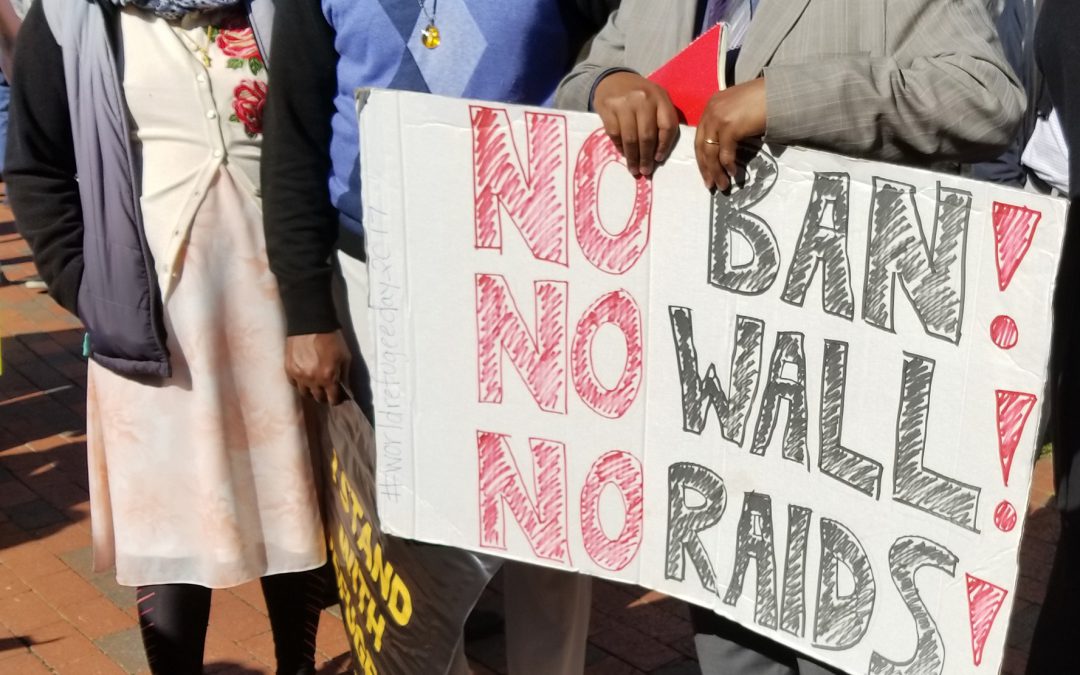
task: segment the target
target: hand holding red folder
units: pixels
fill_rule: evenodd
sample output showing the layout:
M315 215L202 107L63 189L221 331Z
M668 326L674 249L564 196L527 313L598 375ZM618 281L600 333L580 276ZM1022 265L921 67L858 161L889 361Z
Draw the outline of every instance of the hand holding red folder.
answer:
M625 156L628 169L635 176L650 176L656 164L665 160L678 136L677 119L698 127L695 148L700 171L707 188L726 190L737 172L736 152L739 141L764 134L766 121L764 80L760 78L725 90L727 51L725 26L717 24L646 79L633 72L618 72L605 76L596 87L593 103L612 139Z
M696 127L711 97L725 88L725 78L727 50L727 35L724 24L720 23L704 33L683 50L649 76L650 80L664 87L685 123Z
M707 188L727 190L739 171L736 159L738 144L745 139L765 133L766 117L766 98L764 80L760 78L726 89L728 47L725 26L719 23L701 36L650 76L651 81L664 87L673 104L685 122L696 127L695 150L700 172Z

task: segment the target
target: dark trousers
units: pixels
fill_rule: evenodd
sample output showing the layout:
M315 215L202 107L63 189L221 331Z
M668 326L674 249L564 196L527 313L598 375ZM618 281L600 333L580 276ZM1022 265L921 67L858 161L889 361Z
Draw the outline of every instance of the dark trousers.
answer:
M1051 395L1054 412L1052 419L1053 456L1057 506L1061 515L1061 533L1046 596L1032 642L1027 673L1037 675L1078 672L1080 625L1080 413L1080 321L1076 316L1076 301L1080 285L1080 209L1072 207L1069 216L1054 303L1054 330L1050 372Z
M690 610L699 662L703 675L839 675L840 672L818 663L783 645L708 610L691 605Z

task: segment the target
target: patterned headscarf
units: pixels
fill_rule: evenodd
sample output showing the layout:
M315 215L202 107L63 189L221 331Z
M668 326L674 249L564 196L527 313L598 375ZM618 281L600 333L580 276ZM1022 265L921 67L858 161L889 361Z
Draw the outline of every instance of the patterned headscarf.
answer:
M243 0L111 0L112 3L120 7L131 6L151 12L156 15L168 19L178 19L191 12L216 10L240 4Z

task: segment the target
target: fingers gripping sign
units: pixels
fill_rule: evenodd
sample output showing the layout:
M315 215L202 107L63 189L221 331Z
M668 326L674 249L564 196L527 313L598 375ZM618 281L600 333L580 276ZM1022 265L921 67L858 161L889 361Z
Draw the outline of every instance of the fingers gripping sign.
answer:
M666 91L660 86L636 73L620 71L604 77L596 87L593 103L596 112L600 115L607 133L625 158L628 169L635 177L652 175L658 164L666 160L678 139L679 129L679 114ZM698 166L707 189L728 190L737 171L736 157L739 141L763 135L766 128L766 94L764 78L759 78L715 93L704 110L695 135L695 149Z
M597 86L594 98L594 108L601 118L606 132L626 159L627 167L634 177L651 175L658 164L666 160L674 146L679 134L679 116L666 91L660 86L633 72L619 71L604 77Z
M695 151L700 172L707 188L726 191L737 174L736 156L739 142L745 139L763 135L766 129L766 106L765 79L759 78L716 93L712 96L698 125L695 140Z

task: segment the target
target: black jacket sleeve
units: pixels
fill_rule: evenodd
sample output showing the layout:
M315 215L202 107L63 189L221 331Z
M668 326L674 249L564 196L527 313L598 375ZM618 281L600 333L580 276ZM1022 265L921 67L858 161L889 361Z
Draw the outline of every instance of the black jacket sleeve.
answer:
M1080 29L1080 5L1073 0L1045 0L1036 31L1036 50L1039 64L1054 107L1057 111L1070 153L1070 197L1074 199L1080 196L1080 42L1076 38L1076 31Z
M1036 106L1035 83L1029 75L1028 61L1034 56L1026 48L1027 36L1033 32L1029 23L1036 21L1033 12L1027 8L1028 2L1024 0L1005 0L1003 8L996 21L996 29L1006 59L1018 77L1028 96L1028 110ZM1023 187L1025 174L1021 161L1023 149L1029 134L1026 121L1017 131L1006 150L996 159L971 165L972 177L996 183Z
M66 309L77 315L77 299L83 271L83 221L62 53L47 23L41 3L33 3L19 34L17 46L19 76L12 81L4 176L18 229L32 250L34 261L53 298Z
M338 217L329 195L331 124L337 85L336 74L338 56L334 44L334 33L323 15L318 0L277 0L269 74L268 97L264 114L264 140L261 171L265 228L269 263L278 280L289 335L329 332L339 328L331 293L334 251L338 233Z

